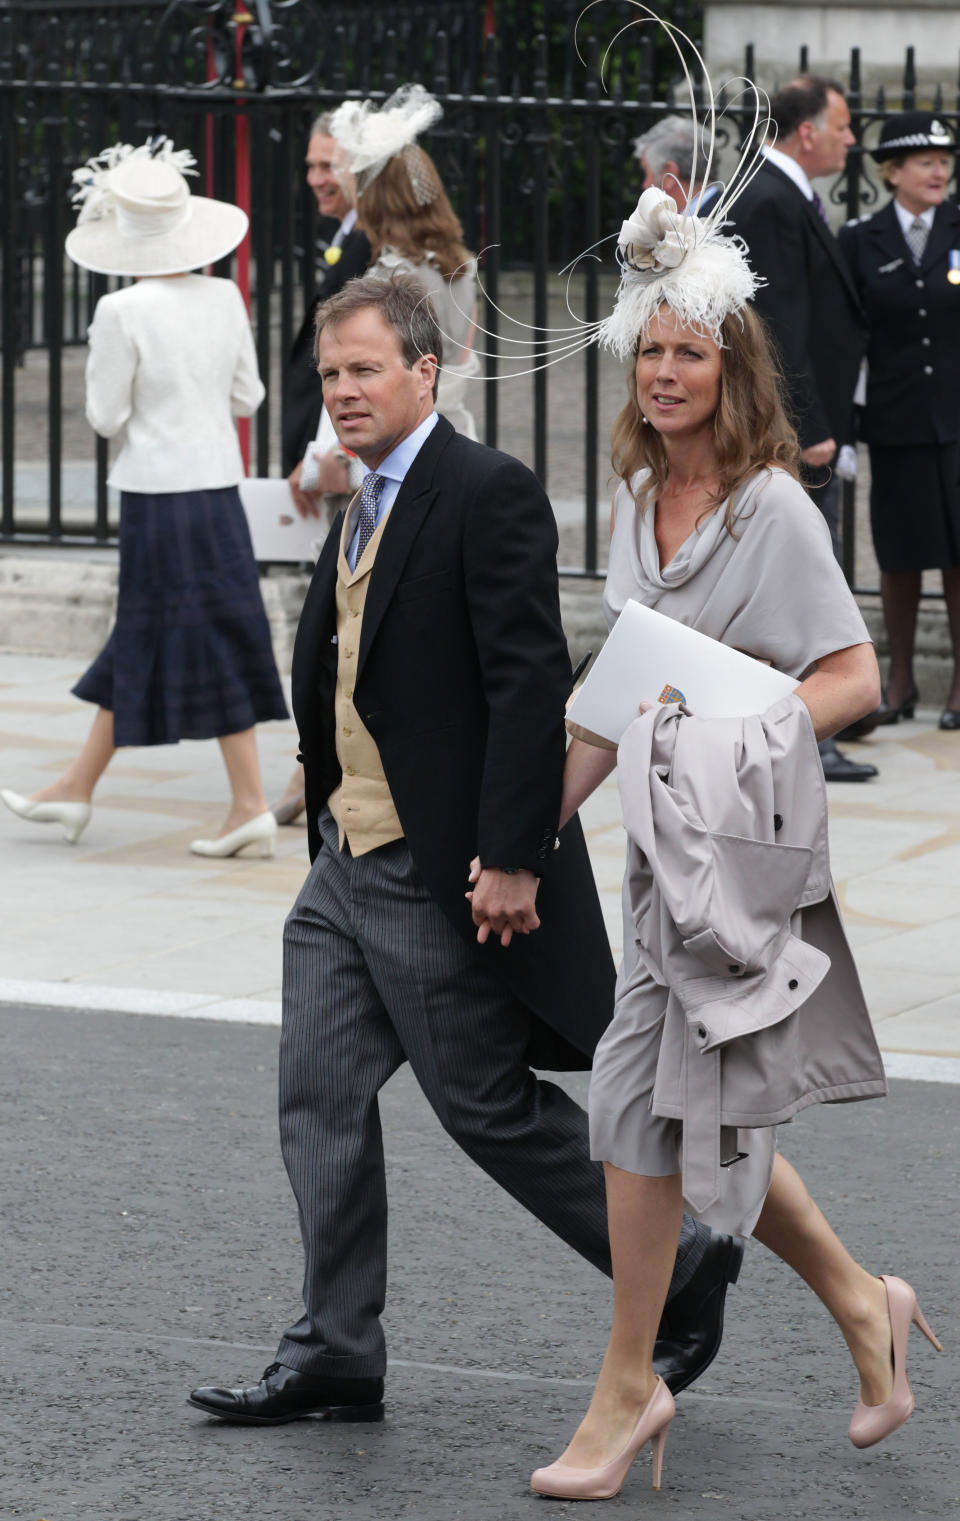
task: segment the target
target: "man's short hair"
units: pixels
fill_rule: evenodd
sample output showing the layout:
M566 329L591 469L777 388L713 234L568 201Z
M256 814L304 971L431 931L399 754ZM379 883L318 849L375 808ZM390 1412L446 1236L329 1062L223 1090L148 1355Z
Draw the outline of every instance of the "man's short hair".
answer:
M331 129L334 111L326 111L319 115L313 122L310 128L308 136L311 138L316 135L333 136Z
M645 156L653 179L659 179L666 164L671 161L676 165L678 177L689 183L694 177L694 149L696 141L696 177L699 181L704 176L707 160L707 145L701 128L695 128L691 118L672 114L659 119L643 134L635 139L633 144L634 156L638 162Z
M835 93L843 99L845 94L843 85L833 79L814 75L805 75L797 78L781 88L770 99L771 120L776 126L778 140L786 140L805 122L813 121L827 111L829 93Z
M352 280L345 287L317 307L315 329L315 356L318 360L319 337L325 328L333 327L361 310L375 309L398 336L404 366L410 369L423 355L435 355L438 367L433 392L436 399L443 356L443 337L427 290L414 274L397 273L389 277L365 277Z

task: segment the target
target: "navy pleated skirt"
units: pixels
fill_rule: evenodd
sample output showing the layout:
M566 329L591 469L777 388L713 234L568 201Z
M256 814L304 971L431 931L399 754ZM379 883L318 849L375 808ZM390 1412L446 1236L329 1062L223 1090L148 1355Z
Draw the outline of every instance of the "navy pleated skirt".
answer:
M145 746L221 737L243 731L262 721L289 717L274 658L248 527L237 487L179 493L121 493L119 586L116 622L107 644L74 688L74 694L114 713L114 742L118 746Z

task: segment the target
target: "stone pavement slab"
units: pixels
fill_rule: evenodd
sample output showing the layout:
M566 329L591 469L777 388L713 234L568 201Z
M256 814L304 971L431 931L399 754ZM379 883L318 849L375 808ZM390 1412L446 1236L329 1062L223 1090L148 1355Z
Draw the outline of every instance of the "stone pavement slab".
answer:
M332 1426L311 1421L259 1431L207 1420L184 1401L194 1383L257 1379L296 1310L302 1264L296 1213L279 1157L275 1112L277 1030L245 1025L10 1007L0 1011L0 1218L4 1219L0 1307L0 1515L30 1521L240 1521L562 1521L570 1506L529 1495L530 1470L558 1454L584 1409L609 1328L609 1285L466 1160L441 1130L405 1068L385 1088L382 1103L391 1209L391 1275L385 1323L389 1347L388 1420L381 1426ZM889 1100L807 1111L781 1132L781 1142L854 1252L876 1271L895 1271L913 1282L946 1354L911 1336L909 1367L918 1413L881 1447L858 1454L845 1438L857 1384L839 1335L804 1285L754 1242L729 1305L722 1355L680 1402L665 1453L664 1490L652 1493L646 1454L602 1514L611 1521L738 1521L898 1521L960 1515L956 1381L958 1214L960 1210L960 1089L894 1080ZM564 1081L582 1101L587 1081L579 1074Z
M30 826L4 811L0 817L0 921L4 927L0 973L0 1000L263 1020L279 1018L281 929L308 866L304 823L280 831L274 860L245 856L221 862L192 857L186 847L197 834L216 832L225 807L226 783L216 743L124 751L117 756L98 790L93 821L76 846L66 846L55 827ZM933 713L879 732L850 752L877 762L881 776L870 784L829 787L832 858L838 893L880 1039L893 1072L956 1076L960 1057L960 735L937 731ZM0 653L0 784L28 793L58 772L86 735L92 711L68 693L84 662ZM612 946L619 955L622 940L620 898L624 840L615 779L610 779L586 805L582 814ZM261 726L259 740L268 796L280 795L290 773L297 741L290 722Z

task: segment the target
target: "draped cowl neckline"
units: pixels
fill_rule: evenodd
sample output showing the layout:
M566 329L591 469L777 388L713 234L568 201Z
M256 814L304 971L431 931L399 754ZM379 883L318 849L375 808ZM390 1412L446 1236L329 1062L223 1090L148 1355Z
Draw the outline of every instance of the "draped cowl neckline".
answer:
M729 497L699 523L677 550L666 566L661 568L660 553L655 531L655 504L636 509L635 531L632 536L633 568L640 591L639 601L647 600L644 593L650 593L653 601L664 591L683 585L699 573L729 536L726 520ZM734 494L735 516L739 517L755 493L756 481L750 481Z

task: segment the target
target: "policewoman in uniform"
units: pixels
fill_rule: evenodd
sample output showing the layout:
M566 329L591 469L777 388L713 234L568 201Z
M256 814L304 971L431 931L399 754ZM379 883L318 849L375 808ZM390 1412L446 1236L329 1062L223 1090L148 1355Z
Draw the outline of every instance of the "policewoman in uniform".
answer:
M912 665L923 570L941 569L954 654L954 678L939 727L960 730L960 363L960 209L946 196L954 165L954 139L933 112L909 110L886 119L874 156L893 195L889 204L876 214L845 225L839 241L851 268L869 324L866 400L859 434L869 446L871 469L871 518L890 652L890 664L880 723L913 716L917 695Z

